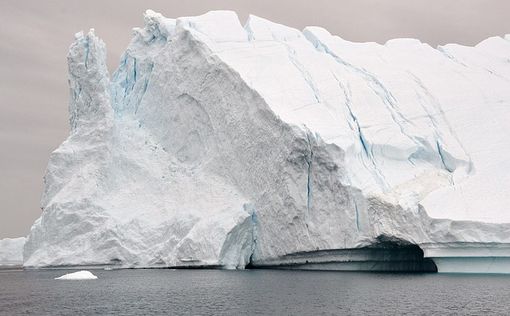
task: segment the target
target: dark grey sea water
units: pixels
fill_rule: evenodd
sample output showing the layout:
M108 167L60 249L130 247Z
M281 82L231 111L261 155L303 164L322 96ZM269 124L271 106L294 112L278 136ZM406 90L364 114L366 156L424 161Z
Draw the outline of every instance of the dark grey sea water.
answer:
M7 315L256 315L475 315L510 315L510 276L497 275L388 274L368 273L261 270L233 271L209 270L92 270L100 279L84 281L60 281L53 278L74 271L64 270L46 270L42 271L0 271L0 315Z

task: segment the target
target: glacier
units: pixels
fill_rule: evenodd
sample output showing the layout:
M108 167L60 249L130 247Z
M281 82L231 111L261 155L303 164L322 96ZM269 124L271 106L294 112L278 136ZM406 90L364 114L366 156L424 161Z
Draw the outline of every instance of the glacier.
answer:
M510 150L510 36L489 38L473 47L450 44L434 48L415 39L393 39L384 44L349 42L319 27L307 27L301 31L251 15L243 27L234 11L212 11L200 16L171 19L149 10L144 14L145 27L133 29L133 38L122 57L118 68L110 78L105 62L106 47L93 31L77 33L68 53L70 96L70 135L50 156L45 178L41 217L34 223L24 248L24 266L28 268L66 266L172 267L214 267L230 269L253 267L375 271L510 272L510 197L508 193Z
M8 238L0 239L0 268L4 266L23 266L23 249L26 239L25 237L19 237L17 238Z

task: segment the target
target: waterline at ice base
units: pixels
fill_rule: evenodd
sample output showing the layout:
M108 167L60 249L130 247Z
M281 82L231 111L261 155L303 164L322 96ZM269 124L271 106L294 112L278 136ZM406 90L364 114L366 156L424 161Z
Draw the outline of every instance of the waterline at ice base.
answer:
M510 169L506 167L510 159L510 37L492 37L473 47L451 44L434 48L415 39L392 39L385 44L348 42L319 27L306 27L302 32L252 15L243 27L235 13L228 11L213 11L201 16L170 19L149 10L145 15L145 27L135 28L133 38L113 76L107 72L105 44L92 31L78 34L68 53L70 92L70 135L50 156L46 174L41 217L34 223L24 247L23 265L27 268L77 266L220 268L231 269L260 268L481 273L510 273Z

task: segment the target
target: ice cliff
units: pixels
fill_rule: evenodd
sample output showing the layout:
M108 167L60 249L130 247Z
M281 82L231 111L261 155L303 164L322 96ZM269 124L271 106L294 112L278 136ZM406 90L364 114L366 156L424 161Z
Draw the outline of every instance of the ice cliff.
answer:
M279 266L315 269L361 270L419 270L435 264L440 271L467 272L510 272L510 195L508 191L510 151L510 39L493 36L473 47L450 44L436 49L413 39L394 39L385 44L348 42L318 27L306 27L303 32L251 15L243 28L234 12L214 11L201 16L170 19L149 10L145 15L145 27L133 29L133 38L122 58L119 67L110 79L105 63L105 45L91 30L88 34L78 33L68 55L70 92L70 136L51 155L46 173L41 218L33 225L24 250L25 267L76 265L117 265L125 267L214 267Z
M20 237L18 238L8 238L0 239L0 266L21 266L23 263L23 249L26 238L24 237Z

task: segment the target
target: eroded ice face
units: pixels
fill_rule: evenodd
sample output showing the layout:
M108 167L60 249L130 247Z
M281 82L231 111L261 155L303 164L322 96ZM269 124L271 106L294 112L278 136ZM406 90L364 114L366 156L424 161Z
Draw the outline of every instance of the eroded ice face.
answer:
M322 251L356 249L380 243L381 238L396 244L419 244L424 250L459 246L506 245L510 240L508 202L505 185L510 176L503 164L510 158L510 136L504 124L509 120L510 42L502 38L491 38L474 47L448 45L435 49L414 39L395 39L384 44L347 42L318 27L308 27L302 32L251 15L243 28L234 12L216 11L200 16L171 20L149 10L145 16L145 27L134 30L134 37L111 81L105 67L105 46L93 33L79 34L69 53L71 136L51 155L46 178L42 218L34 224L25 249L25 266L100 264L128 266L218 266L238 269L250 264L291 262L305 252L316 258Z

